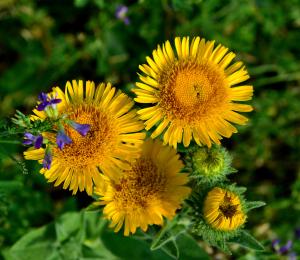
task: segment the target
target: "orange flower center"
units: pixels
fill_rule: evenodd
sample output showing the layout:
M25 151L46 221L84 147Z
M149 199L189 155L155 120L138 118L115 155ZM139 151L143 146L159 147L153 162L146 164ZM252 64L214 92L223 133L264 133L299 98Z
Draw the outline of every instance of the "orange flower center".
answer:
M166 177L162 171L156 166L152 160L144 157L138 159L135 163L131 165L131 169L124 172L124 176L119 183L115 185L115 191L114 198L117 203L124 209L128 208L131 212L133 208L143 208L147 207L148 203L158 198L159 194L164 190L166 183Z
M201 120L202 118L217 112L229 102L228 91L229 87L224 72L212 63L208 62L197 63L196 61L190 60L185 61L178 61L171 67L166 69L165 73L162 74L159 80L160 85L162 86L160 95L161 101L161 106L171 120L177 119L190 123Z
M72 140L72 144L66 145L62 151L56 148L55 154L69 167L77 167L96 166L101 164L114 150L117 144L117 125L111 116L98 108L86 105L81 105L79 106L72 107L66 112L69 114L69 118L77 123L84 124L89 124L91 127L86 136L82 136L74 129L70 126L66 124L65 129L66 133Z

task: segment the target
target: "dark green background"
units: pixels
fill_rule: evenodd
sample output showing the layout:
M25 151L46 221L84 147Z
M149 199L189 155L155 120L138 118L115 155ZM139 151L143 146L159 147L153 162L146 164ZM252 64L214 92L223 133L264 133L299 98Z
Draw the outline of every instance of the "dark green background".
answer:
M234 157L234 166L240 171L231 178L239 184L248 188L247 197L253 200L263 200L268 203L266 207L251 212L247 224L253 235L270 248L270 240L279 236L283 243L288 239L294 239L294 252L299 248L299 241L294 238L294 229L300 226L300 181L299 177L300 139L300 1L252 0L231 1L213 0L115 1L93 0L0 0L0 117L5 118L11 117L17 109L29 113L35 103L39 91L48 91L55 85L63 86L67 80L79 79L111 82L117 87L127 91L131 89L137 79L138 65L145 62L145 58L159 44L178 36L200 36L224 44L237 54L237 58L245 62L251 77L248 84L254 84L255 94L252 103L255 109L249 114L250 122L247 126L239 127L239 133L223 143ZM21 237L33 228L42 226L57 218L65 212L77 210L87 206L92 200L82 193L75 198L67 191L51 187L38 172L39 165L30 162L22 163L22 148L13 138L9 144L6 138L0 142L0 247L5 251ZM130 26L115 18L115 9L120 3L127 4L129 11ZM242 249L234 249L234 256L249 260L251 252L246 255ZM24 165L29 172L24 171Z

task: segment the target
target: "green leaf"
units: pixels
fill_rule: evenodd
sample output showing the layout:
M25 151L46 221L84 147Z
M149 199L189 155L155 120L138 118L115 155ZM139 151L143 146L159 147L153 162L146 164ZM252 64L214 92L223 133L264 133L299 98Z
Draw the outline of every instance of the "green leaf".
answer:
M217 242L211 244L214 246L215 246L221 250L225 253L229 255L232 255L232 253L229 248L226 242L227 241L221 240L223 241L218 240L220 241L215 241Z
M18 260L39 259L51 259L56 252L58 245L55 241L55 235L54 228L53 224L52 224L30 232L24 236L15 244L7 251L6 251L4 256L6 260Z
M160 247L161 250L163 251L173 259L178 259L179 257L179 249L175 239L171 239L173 240L169 240L167 243Z
M231 243L236 243L242 246L243 247L254 250L259 251L264 251L264 248L262 244L253 237L247 232L242 230L239 236L234 238L229 241Z
M158 233L154 238L152 243L151 246L151 250L156 250L160 248L169 242L176 240L176 237L186 231L186 229L184 225L179 225L177 224L178 220L179 219L175 218L171 221L167 221L165 225Z
M250 201L252 202L247 202L247 210L249 211L253 209L261 207L266 205L266 203L262 201Z
M72 237L79 241L82 241L83 236L83 232L79 231L82 230L81 226L83 222L83 218L82 213L77 213L73 212L75 213L67 213L61 216L55 223L55 228L58 242L62 242Z
M166 254L166 253L161 250L151 251L149 248L149 243L143 240L138 239L134 236L128 237L123 236L123 234L119 233L113 233L110 229L105 229L101 237L102 241L106 248L110 250L113 254L117 256L123 260L144 259L151 260L166 260L173 259Z
M72 237L65 241L67 242L62 243L59 249L59 253L60 257L59 259L69 259L71 260L80 259L78 258L82 256L82 247L81 243L78 243L78 241Z
M246 187L236 187L236 190L241 194L245 193L247 189Z
M177 224L179 220L175 219L171 221L168 221L162 229L156 236L153 241L151 245L151 250L155 250L160 249L167 253L170 256L175 259L199 259L201 256L201 259L209 259L207 253L204 251L193 237L186 233L186 225Z
M100 237L107 224L107 220L105 220L99 212L91 211L85 211L83 212L84 226L85 234L85 238L93 239L94 238L98 238Z
M179 259L185 259L194 260L192 259L199 260L197 259L205 260L209 260L210 258L209 256L200 245L193 237L188 234L183 234L179 236L178 236L176 240L177 245L179 250Z

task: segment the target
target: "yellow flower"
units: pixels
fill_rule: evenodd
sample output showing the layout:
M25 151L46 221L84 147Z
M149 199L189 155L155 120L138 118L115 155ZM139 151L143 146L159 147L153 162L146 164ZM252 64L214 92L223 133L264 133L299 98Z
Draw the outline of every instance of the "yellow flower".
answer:
M57 93L57 97L63 101L58 104L58 111L59 115L66 114L70 120L80 124L90 124L90 130L86 136L81 135L69 125L65 125L65 132L71 138L72 143L67 145L61 150L56 147L52 147L52 155L53 159L50 170L42 169L41 172L51 183L55 181L54 186L57 186L63 183L63 189L69 188L75 195L78 189L81 191L85 190L91 196L93 189L93 182L99 185L103 181L100 172L110 177L117 175L123 170L128 168L128 164L123 161L139 157L141 147L145 134L138 131L143 130L143 124L138 119L135 110L131 110L134 103L128 96L112 87L109 82L106 86L103 82L96 88L94 82L87 81L84 89L83 81L73 81L72 84L68 81L64 92L58 87L53 87L53 93ZM44 149L30 149L24 153L27 160L41 160L44 156ZM43 111L39 111L35 109L33 117L44 119L48 115ZM45 133L44 135L51 139L51 134Z
M240 199L238 195L228 190L223 189L218 187L216 187L209 191L205 199L204 204L203 212L206 222L216 230L225 231L231 231L235 230L245 223L246 217L245 213L243 212L241 203Z
M104 189L100 188L96 188L96 194L101 196L99 204L106 205L103 212L106 218L111 220L111 227L115 227L115 232L118 232L124 224L124 235L127 236L131 233L135 233L139 226L143 231L147 231L148 225L154 224L159 225L163 225L163 216L169 219L174 217L176 209L180 208L180 204L189 194L191 189L183 185L188 182L188 178L187 174L179 173L183 167L183 163L179 159L179 155L177 155L175 150L170 147L162 145L162 142L158 141L148 140L143 145L141 157L130 164L130 169L125 171L122 177L115 178L110 180L107 177L107 184Z
M250 105L236 103L232 101L245 101L250 100L253 94L253 87L248 85L238 85L248 79L249 75L242 62L236 62L229 66L235 55L231 52L227 53L228 49L220 44L214 49L214 41L206 41L199 37L193 38L190 45L188 36L183 38L176 37L175 42L176 54L174 53L169 41L153 50L153 59L146 57L147 63L139 66L144 75L140 75L141 82L136 83L137 88L133 90L137 96L134 100L141 103L149 103L150 107L139 110L140 118L145 120L146 130L157 127L150 137L156 137L164 132L163 138L164 142L175 147L182 142L186 148L193 138L198 145L204 144L210 147L212 142L219 144L223 136L227 138L238 131L231 123L243 125L247 122L247 118L236 112L248 112L253 110Z

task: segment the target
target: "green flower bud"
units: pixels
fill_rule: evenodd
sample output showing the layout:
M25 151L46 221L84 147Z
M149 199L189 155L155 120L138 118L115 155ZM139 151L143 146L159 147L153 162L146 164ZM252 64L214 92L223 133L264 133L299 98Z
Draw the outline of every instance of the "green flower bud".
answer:
M189 161L188 165L190 166L191 170L191 177L195 179L199 182L208 182L212 183L226 179L226 175L236 171L231 167L232 159L228 152L223 147L219 146L214 146L211 148L201 147L194 151L189 157Z

